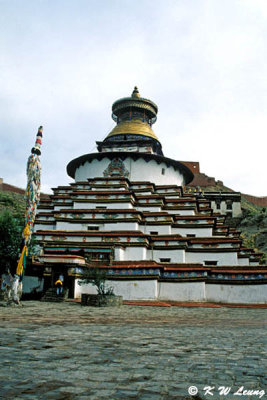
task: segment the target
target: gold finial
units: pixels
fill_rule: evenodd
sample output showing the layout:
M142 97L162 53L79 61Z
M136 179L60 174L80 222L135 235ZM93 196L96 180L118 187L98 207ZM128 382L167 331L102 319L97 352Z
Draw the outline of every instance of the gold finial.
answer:
M137 86L135 86L133 92L132 91L132 96L130 97L135 97L140 98L140 96Z

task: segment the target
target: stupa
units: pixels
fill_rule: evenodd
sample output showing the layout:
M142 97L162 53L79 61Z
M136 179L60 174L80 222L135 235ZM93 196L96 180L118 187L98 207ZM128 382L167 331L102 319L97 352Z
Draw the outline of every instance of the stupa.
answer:
M183 163L164 156L161 144L151 127L156 121L158 109L156 103L141 97L136 86L131 96L119 99L112 105L112 117L116 125L103 141L96 142L98 152L83 155L71 161L67 167L67 174L75 180L68 186L59 186L53 189L54 194L40 202L35 227L35 236L39 246L39 253L32 264L43 280L43 291L48 290L59 275L64 275L64 284L69 290L69 297L79 298L82 293L95 293L92 286L79 286L78 281L83 268L94 264L107 270L110 283L117 294L128 300L216 301L238 303L262 303L266 301L267 268L259 265L260 254L243 247L239 232L225 225L225 216L215 213L211 207L211 200L204 197L203 193L187 193L183 188L193 180L193 173Z

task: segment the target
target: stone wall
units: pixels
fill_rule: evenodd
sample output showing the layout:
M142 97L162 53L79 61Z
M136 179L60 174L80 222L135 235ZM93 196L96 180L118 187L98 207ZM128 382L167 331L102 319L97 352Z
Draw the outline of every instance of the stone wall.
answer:
M8 184L4 183L3 178L0 178L0 191L5 191L9 192L16 193L24 195L25 194L25 190L15 186Z
M256 205L262 207L267 207L267 196L262 197L258 197L246 194L242 194L242 196L246 198L247 200Z

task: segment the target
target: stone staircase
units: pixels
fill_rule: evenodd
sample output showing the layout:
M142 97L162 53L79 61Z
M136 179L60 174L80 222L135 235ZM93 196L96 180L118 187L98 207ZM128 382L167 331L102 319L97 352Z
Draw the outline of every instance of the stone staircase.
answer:
M41 301L48 302L64 302L68 297L69 290L67 289L63 289L63 293L58 295L57 296L56 289L57 288L49 288L41 299Z

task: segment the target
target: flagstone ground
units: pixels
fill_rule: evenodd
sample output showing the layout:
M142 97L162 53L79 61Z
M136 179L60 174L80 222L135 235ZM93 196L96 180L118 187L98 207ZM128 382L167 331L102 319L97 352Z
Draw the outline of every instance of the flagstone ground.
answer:
M76 303L45 303L29 301L23 303L21 307L0 307L0 398L13 400L28 399L47 400L51 399L74 400L78 399L103 400L131 399L152 400L192 399L188 393L189 386L196 386L199 391L195 399L257 399L260 395L244 396L233 395L235 391L242 386L250 390L267 390L266 367L266 309L153 307L141 307L125 305L118 308L103 308L83 307ZM228 386L232 388L230 394L220 397L218 393L219 386ZM213 396L204 394L203 388L209 385L213 387Z

